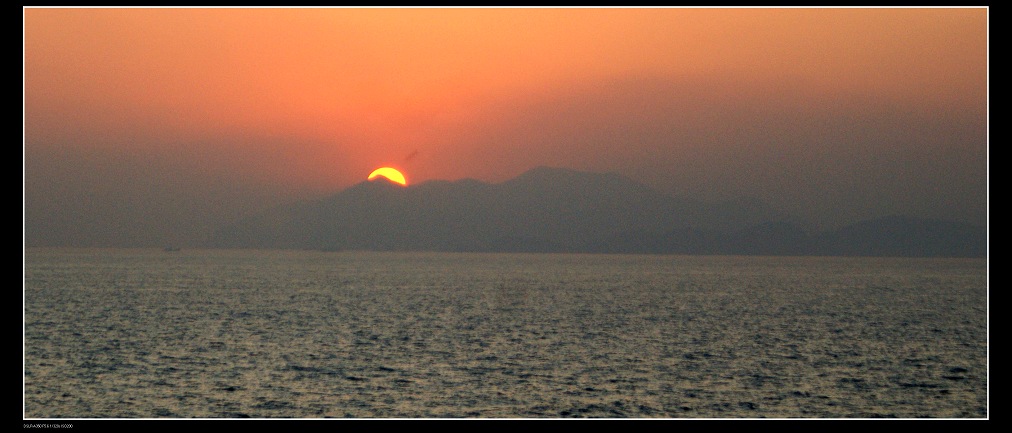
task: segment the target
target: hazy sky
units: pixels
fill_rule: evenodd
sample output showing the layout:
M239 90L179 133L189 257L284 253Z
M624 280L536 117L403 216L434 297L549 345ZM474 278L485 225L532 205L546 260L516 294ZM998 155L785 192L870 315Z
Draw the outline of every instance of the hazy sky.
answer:
M152 245L196 243L221 223L288 201L328 195L364 180L373 169L386 164L402 169L410 183L468 177L496 183L541 165L620 173L665 192L709 200L753 196L822 228L896 213L985 224L987 175L987 9L69 9L29 8L24 10L24 189L26 239L29 245Z

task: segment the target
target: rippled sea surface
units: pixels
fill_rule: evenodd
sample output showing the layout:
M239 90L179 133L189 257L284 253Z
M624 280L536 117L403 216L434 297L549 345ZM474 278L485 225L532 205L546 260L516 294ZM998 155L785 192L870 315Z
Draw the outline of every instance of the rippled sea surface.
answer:
M24 289L24 416L49 418L316 417L706 417L987 417L987 273L985 260L943 259L730 257L238 251L80 250L30 249L26 253Z

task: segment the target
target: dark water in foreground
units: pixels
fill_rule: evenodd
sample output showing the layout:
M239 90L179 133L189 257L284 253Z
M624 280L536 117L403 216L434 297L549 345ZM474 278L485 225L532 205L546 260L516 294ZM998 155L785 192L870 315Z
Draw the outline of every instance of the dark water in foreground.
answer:
M26 417L469 417L987 417L987 336L986 261L967 259L805 258L229 251L31 250L26 252L24 411Z

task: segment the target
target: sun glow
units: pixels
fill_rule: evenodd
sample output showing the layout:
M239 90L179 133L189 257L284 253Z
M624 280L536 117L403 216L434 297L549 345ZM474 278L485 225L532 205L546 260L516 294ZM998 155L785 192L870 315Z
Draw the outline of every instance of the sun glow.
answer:
M383 167L375 170L368 176L368 180L373 181L376 177L381 176L392 182L399 184L403 186L407 186L406 180L403 174L399 171L393 168L387 167Z

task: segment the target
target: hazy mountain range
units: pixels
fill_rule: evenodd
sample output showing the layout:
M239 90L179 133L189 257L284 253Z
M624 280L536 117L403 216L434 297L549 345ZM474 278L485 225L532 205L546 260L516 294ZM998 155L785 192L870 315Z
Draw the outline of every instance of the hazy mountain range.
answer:
M278 207L218 230L206 246L224 248L286 248L291 249L516 252L669 253L682 254L923 256L985 257L988 237L985 228L964 223L896 216L861 222L835 230L810 233L753 198L712 204L665 195L620 175L538 167L503 183L491 184L469 179L454 181L432 181L405 187L382 180L358 184L328 198Z

